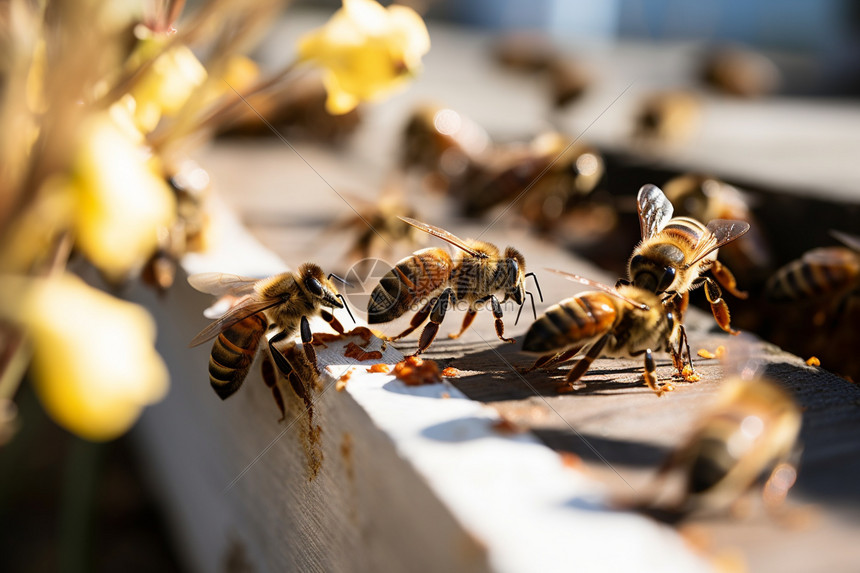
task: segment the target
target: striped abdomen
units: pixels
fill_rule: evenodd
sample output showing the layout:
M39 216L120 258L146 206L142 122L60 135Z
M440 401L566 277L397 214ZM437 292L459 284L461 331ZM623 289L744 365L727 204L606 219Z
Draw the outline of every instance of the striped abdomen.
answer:
M677 243L685 243L690 245L694 248L709 232L707 228L700 222L694 219L686 217L674 217L660 230L660 235Z
M582 293L575 297L564 300L550 308L532 324L525 336L523 350L529 352L557 352L575 346L587 343L611 330L617 318L616 301L611 295L595 291Z
M776 301L789 301L835 293L858 283L860 279L860 254L843 247L824 247L807 252L801 259L793 261L776 271L767 284L767 291L770 299Z
M446 251L438 248L429 248L418 251L397 263L394 268L384 275L372 292L368 304L368 323L372 324L392 321L401 316L408 310L420 310L413 307L423 299L434 295L446 285L450 275L452 264L450 256Z
M265 332L267 324L265 317L258 313L241 320L219 334L213 345L209 362L209 376L211 385L220 398L225 399L234 393L240 387L246 376L255 357L260 340Z

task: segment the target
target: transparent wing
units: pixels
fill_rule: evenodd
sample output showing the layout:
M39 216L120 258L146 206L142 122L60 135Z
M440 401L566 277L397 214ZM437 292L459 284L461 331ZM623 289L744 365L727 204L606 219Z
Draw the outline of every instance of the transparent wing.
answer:
M686 269L697 263L710 253L745 234L750 228L749 223L737 220L716 219L709 222L706 227L709 232L706 236L701 239L691 257L692 261L685 266Z
M458 237L449 232L437 227L416 220L408 217L399 216L398 218L410 225L436 237L440 238L453 245L459 248L473 256L480 257L486 256L471 248L468 244Z
M545 270L561 275L572 282L576 282L599 289L628 303L643 310L650 308L645 304L629 298L622 294L614 287L582 277L582 276L551 268L545 268Z
M215 337L223 331L240 321L252 315L282 303L283 301L279 299L273 300L259 300L251 298L247 298L226 312L218 319L211 323L193 338L188 347L193 347L203 343Z
M262 279L215 272L206 272L190 275L187 280L189 284L198 291L216 296L230 295L238 297L253 293L254 284Z
M646 239L652 236L661 230L668 222L672 218L674 210L672 204L659 187L652 184L646 184L641 187L637 196L637 205L642 239Z
M846 246L860 253L860 237L855 236L844 233L840 231L835 230L831 230L830 234L835 238Z

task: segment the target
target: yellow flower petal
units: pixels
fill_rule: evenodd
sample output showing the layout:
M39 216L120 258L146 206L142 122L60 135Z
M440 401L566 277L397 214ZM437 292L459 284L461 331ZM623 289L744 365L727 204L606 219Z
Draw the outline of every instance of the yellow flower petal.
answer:
M109 440L125 432L139 416L143 407L159 400L165 395L168 385L168 372L154 348L155 329L152 319L142 307L116 299L83 283L79 278L68 275L56 279L27 280L22 304L14 309L4 308L4 314L14 314L14 318L26 328L33 345L32 377L38 394L48 414L60 425L80 436L92 440ZM4 291L14 287L16 280L4 279ZM25 279L17 279L18 288Z
M304 36L299 43L300 59L314 63L325 70L325 80L329 95L326 108L333 113L344 113L351 110L358 102L378 99L404 86L406 81L419 70L421 57L429 50L430 42L426 27L418 14L410 8L396 5L386 9L371 0L344 0L343 8L337 11L323 27Z
M145 150L132 141L106 115L93 120L86 130L74 165L71 186L75 195L77 206L74 223L76 243L85 256L111 279L120 280L142 264L156 248L159 230L171 224L175 216L175 198L164 180L150 168Z

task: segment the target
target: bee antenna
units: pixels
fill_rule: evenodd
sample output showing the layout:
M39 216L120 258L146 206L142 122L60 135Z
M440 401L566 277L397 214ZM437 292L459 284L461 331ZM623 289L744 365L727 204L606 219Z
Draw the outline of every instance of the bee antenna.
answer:
M345 310L346 310L353 322L354 323L356 322L350 310L346 300L344 296L341 294L337 294L336 296L341 299L344 305Z
M530 272L525 275L524 274L524 278L531 276L533 279L539 294L540 300L543 303L543 299L541 289L538 282L537 278L534 272ZM532 298L533 305L534 305L533 296Z
M330 280L333 278L337 280L343 284L348 287L352 287L352 285L347 281L345 279L334 273L330 273L327 278Z

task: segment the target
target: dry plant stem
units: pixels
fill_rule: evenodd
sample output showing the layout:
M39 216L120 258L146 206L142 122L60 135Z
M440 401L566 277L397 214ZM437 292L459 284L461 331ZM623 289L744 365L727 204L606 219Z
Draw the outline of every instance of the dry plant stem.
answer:
M228 122L247 104L246 100L275 86L286 78L298 67L299 61L293 61L278 72L259 82L244 93L238 94L230 87L226 95L212 107L198 120L193 121L178 130L156 131L150 138L149 144L156 153L162 152L169 143L183 137L183 133L205 133L215 130L218 125Z

